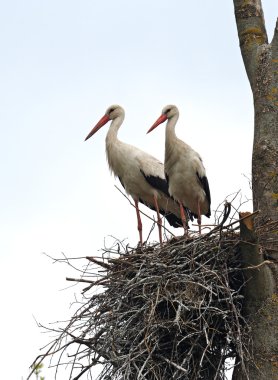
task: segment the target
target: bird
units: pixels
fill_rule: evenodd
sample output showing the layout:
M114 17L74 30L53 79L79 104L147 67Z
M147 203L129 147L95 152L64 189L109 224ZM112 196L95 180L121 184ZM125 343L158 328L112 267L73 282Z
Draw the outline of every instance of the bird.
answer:
M168 189L168 185L165 176L163 163L154 157L138 148L129 144L125 143L118 139L118 131L124 120L125 116L125 111L120 105L111 105L106 111L104 115L98 122L84 140L86 141L91 137L102 127L111 120L111 122L106 138L106 154L109 167L111 171L119 180L125 190L134 200L137 218L137 226L139 233L140 244L143 245L142 228L142 224L138 202L142 203L151 209L156 211L159 234L159 241L162 246L162 222L160 214L164 215L170 225L176 228L184 226L180 216L180 208L178 203L171 198ZM189 213L185 209L184 213Z
M211 197L209 185L202 159L198 153L190 146L176 136L175 127L179 117L179 109L174 105L168 105L163 108L161 115L146 133L153 131L159 125L167 121L166 125L165 140L165 157L164 161L165 175L169 188L169 194L180 204L180 213L186 235L188 232L186 218L184 211L184 207L188 208L193 215L197 219L199 230L199 234L201 234L201 214L209 218L211 214Z

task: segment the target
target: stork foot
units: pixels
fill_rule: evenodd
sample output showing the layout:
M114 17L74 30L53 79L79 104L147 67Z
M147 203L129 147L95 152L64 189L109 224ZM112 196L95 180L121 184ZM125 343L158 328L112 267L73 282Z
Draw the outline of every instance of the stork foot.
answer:
M144 242L138 241L138 243L136 249L138 251L142 251L143 248L146 244L146 242Z
M139 240L137 244L137 249L143 246L143 243Z

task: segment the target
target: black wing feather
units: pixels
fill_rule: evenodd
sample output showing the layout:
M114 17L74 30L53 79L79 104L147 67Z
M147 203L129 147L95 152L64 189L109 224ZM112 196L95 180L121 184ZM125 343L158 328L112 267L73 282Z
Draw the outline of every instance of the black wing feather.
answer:
M162 177L147 175L145 174L141 168L140 170L146 180L151 186L160 191L161 191L167 196L173 200L175 199L169 194L169 178L166 172L165 175L166 179L160 178ZM176 228L182 226L182 222L180 218L178 218L175 214L171 213L165 213L165 211L160 209L160 213L165 216L170 225ZM187 219L193 221L194 218L192 212L186 207L184 207L184 210L187 216ZM156 210L148 205L147 205L150 209Z
M160 214L164 216L167 220L170 225L175 228L181 227L183 226L182 221L181 219L174 214L169 212L164 212L166 211L160 208L159 210ZM154 206L151 205L146 203L141 199L139 199L139 203L140 202L149 208L154 211L156 211Z
M140 169L141 172L144 177L149 184L156 189L161 191L169 197L170 197L169 191L168 188L168 184L166 180L158 176L147 175L142 171L144 170Z
M125 189L125 187L121 178L119 176L118 178L119 180L124 189Z
M207 214L205 215L208 217L210 217L211 213L210 209L211 199L210 190L208 180L206 176L201 177L197 171L197 176L200 181L201 184L205 192L207 200L208 200L209 208L209 210Z

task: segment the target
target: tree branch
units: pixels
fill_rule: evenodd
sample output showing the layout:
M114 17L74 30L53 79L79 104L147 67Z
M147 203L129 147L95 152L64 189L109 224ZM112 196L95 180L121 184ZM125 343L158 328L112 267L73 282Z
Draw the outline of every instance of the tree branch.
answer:
M261 0L234 0L234 8L241 51L246 70L252 89L254 88L255 80L255 74L257 66L254 62L256 61L253 57L257 55L258 48L263 45L268 43L267 33L266 31L264 17Z
M277 57L278 45L278 19L277 17L276 25L274 30L274 34L271 44L273 48L274 48L276 52L275 56Z

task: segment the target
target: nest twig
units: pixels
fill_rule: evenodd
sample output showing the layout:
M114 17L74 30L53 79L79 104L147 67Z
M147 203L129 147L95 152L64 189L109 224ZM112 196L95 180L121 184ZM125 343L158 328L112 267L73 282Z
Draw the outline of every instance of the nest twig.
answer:
M128 380L138 379L155 380L182 379L195 380L199 379L216 380L224 379L228 360L237 357L237 363L243 366L249 354L246 348L248 340L248 326L241 313L242 301L243 274L239 257L239 242L238 227L234 221L226 226L222 223L209 233L193 239L174 238L162 247L152 246L141 248L130 248L117 241L111 249L106 248L102 258L87 257L88 263L81 279L68 278L69 281L87 282L88 286L83 291L83 303L64 328L51 329L59 334L47 352L36 359L35 363L39 363L47 356L59 356L57 365L61 363L63 355L70 352L70 347L77 347L67 360L72 362L72 369L70 379L76 380L89 373L96 364L103 364L103 370L97 379ZM228 204L223 216L226 222L230 208ZM95 287L97 292L91 293Z

